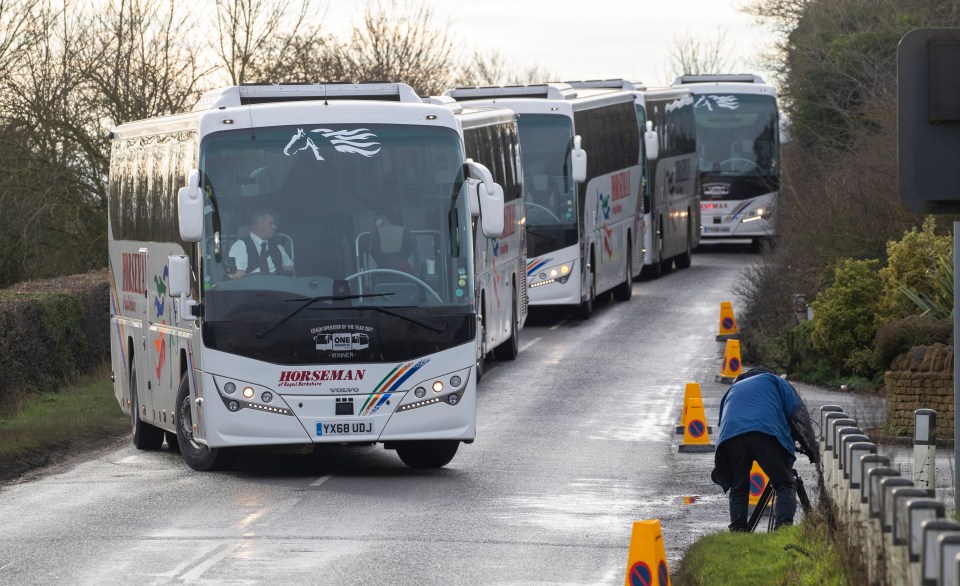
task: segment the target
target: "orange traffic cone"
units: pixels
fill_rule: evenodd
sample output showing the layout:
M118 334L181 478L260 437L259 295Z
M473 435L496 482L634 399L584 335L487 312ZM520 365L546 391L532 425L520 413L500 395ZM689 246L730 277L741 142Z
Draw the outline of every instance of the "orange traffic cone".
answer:
M711 452L715 450L715 445L710 443L708 428L706 424L706 419L701 399L692 397L689 401L688 419L685 427L683 440L679 447L679 452Z
M730 339L734 339L738 337L739 331L734 315L731 302L725 301L720 304L720 313L719 330L715 340L720 341L724 341Z
M732 383L735 378L741 374L741 362L739 341L734 339L727 339L726 344L721 371L715 380L718 382L727 384Z
M632 530L625 581L625 586L632 586L638 584L654 586L671 586L661 527L658 519L635 521Z
M756 506L762 493L770 479L756 461L753 461L750 473L749 496L749 506ZM767 502L772 504L772 498Z
M694 398L702 400L700 385L694 382L688 382L686 385L680 423L676 428L676 434L683 434L687 424L690 405L690 400ZM708 433L713 433L712 427L708 426Z

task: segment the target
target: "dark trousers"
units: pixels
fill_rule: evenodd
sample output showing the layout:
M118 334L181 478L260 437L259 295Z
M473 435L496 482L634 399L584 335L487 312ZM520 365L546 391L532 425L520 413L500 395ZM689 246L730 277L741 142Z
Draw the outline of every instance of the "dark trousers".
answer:
M729 510L731 522L729 526L731 531L745 531L748 527L750 476L753 461L756 460L766 474L776 494L774 513L775 527L792 524L796 510L796 482L792 472L792 463L796 458L783 447L775 437L758 432L749 432L722 442L717 451L716 458L717 466L730 481L732 485L729 494Z

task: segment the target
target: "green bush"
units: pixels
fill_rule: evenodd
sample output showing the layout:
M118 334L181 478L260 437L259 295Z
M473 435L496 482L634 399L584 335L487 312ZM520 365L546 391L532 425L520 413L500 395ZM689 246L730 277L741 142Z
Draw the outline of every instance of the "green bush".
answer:
M5 399L0 405L0 414L8 413L15 408L20 399L31 393L56 391L79 375L88 372L109 360L110 307L107 271L43 281L27 282L10 289L0 290L0 393Z
M814 302L814 328L813 345L816 350L828 359L838 371L863 375L862 351L870 348L877 332L877 314L880 301L881 278L877 270L879 262L875 260L863 260L843 259L834 268L833 283L819 294Z
M952 258L952 238L948 235L936 235L935 230L936 225L932 216L926 218L920 231L914 228L906 232L900 240L890 241L887 245L887 265L879 271L882 282L882 292L878 309L878 317L882 323L918 313L916 304L904 290L910 291L920 298L942 299L944 294L939 283L938 275L943 272L939 258ZM952 307L952 282L950 288L951 299L949 303Z
M874 340L873 345L874 361L880 371L887 370L894 358L916 346L923 345L928 346L937 342L952 345L953 324L951 320L935 319L923 316L910 316L889 322L880 327Z

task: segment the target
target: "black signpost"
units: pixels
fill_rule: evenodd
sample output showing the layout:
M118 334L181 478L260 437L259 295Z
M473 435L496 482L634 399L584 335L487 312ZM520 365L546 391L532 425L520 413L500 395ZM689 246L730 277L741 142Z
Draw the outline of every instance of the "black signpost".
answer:
M931 28L909 31L900 41L897 57L898 145L898 184L901 201L912 212L936 214L960 213L960 65L960 28ZM954 222L954 308L960 304L960 288L957 264L960 257L960 240L957 236L960 222ZM954 370L954 439L960 437L960 385ZM954 485L960 487L960 459L955 450ZM954 365L960 364L960 344L954 343ZM954 339L960 341L960 326L954 317ZM960 510L960 489L954 495L955 510Z

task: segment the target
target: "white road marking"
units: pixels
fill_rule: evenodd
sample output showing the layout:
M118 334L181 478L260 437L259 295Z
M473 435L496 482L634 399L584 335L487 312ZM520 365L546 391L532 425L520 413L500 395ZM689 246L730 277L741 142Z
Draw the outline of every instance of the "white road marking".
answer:
M243 544L239 541L227 545L218 553L204 560L188 572L179 577L184 581L193 581L199 579L204 573L215 565L235 552Z
M521 353L528 349L542 339L542 337L538 337L523 345L519 348L518 352Z
M565 319L564 319L559 322L553 326L552 326L548 329L552 330L556 330L560 328L562 326L569 320Z
M2 566L0 566L0 571L1 571L13 565L16 562L10 562Z

